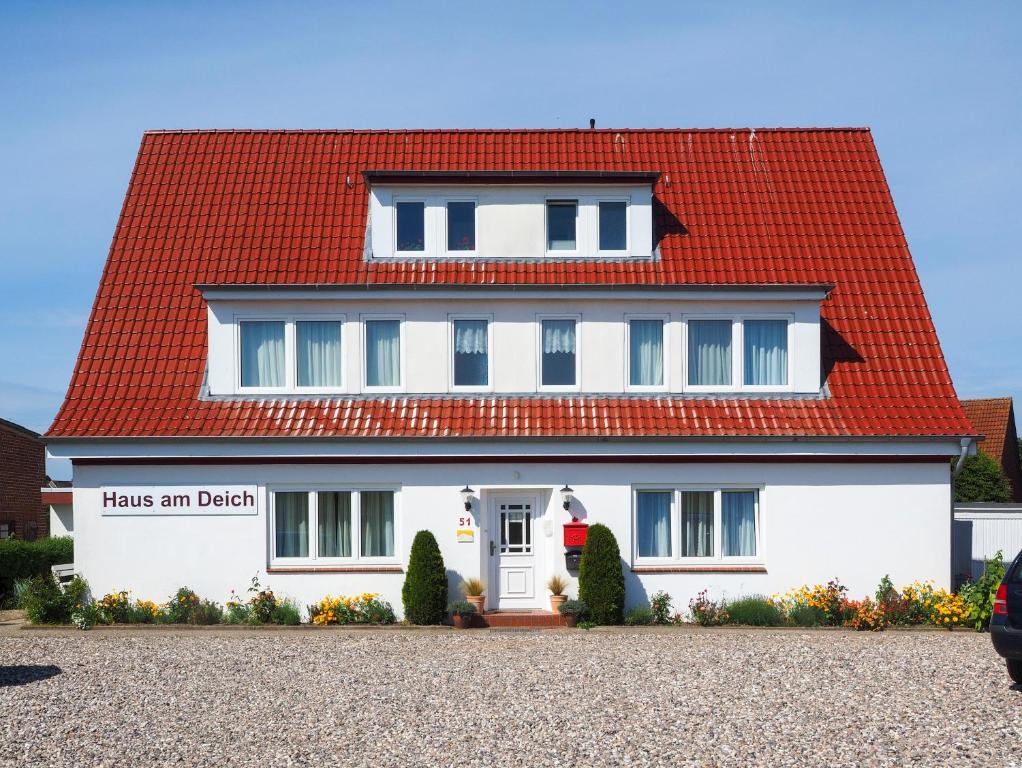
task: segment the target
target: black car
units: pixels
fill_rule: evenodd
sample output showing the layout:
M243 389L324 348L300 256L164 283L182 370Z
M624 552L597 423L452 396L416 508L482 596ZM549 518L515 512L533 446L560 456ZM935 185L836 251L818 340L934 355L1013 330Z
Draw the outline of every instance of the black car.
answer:
M1005 658L1009 675L1016 683L1022 684L1022 553L1020 553L1008 569L995 597L990 628L993 645L998 654Z

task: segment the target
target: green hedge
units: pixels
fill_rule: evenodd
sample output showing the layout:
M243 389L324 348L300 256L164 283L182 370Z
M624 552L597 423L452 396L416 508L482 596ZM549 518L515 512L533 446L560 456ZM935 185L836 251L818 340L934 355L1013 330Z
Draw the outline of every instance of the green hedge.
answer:
M74 562L73 538L69 537L54 537L25 541L11 538L0 540L0 605L9 603L13 596L13 584L15 580L50 573L50 568L54 565Z
M406 576L402 590L402 601L406 620L412 624L423 625L441 624L446 615L448 600L448 582L444 561L437 542L433 534L427 530L419 530L413 541Z

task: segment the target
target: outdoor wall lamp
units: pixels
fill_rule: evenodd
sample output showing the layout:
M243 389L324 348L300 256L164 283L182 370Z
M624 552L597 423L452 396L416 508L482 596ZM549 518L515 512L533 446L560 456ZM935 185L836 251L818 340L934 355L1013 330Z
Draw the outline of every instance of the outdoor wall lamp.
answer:
M560 491L563 509L566 511L569 510L571 502L573 498L574 491L566 484Z
M472 508L472 500L474 492L467 484L460 492L465 511L470 512Z

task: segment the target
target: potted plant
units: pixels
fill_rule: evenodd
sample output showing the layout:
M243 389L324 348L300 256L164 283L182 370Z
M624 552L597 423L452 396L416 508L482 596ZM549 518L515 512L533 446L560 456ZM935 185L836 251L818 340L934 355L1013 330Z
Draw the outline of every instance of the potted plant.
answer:
M567 600L561 604L559 609L561 616L563 616L568 627L575 627L579 620L583 618L587 612L588 608L584 602L580 600Z
M464 580L462 584L462 590L467 601L475 606L476 612L481 615L484 611L485 596L484 593L484 586L481 580L477 578L470 578Z
M551 594L550 598L551 612L558 613L562 604L567 600L565 593L568 583L567 579L560 575L554 575L549 578L546 585Z
M473 604L466 601L459 601L452 604L449 609L451 614L454 627L460 629L465 629L470 627L474 616L476 612L476 608Z

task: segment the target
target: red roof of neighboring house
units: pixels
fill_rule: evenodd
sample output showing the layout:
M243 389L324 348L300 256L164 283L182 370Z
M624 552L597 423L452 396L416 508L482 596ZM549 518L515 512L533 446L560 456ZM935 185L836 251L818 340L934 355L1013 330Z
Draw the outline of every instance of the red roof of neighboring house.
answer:
M211 131L145 133L67 398L48 434L52 437L165 436L578 436L961 435L973 432L958 402L870 133L865 129L741 130ZM342 397L325 400L199 400L206 358L206 313L196 284L467 284L834 284L822 307L824 368L830 397L819 399L708 399L679 396L451 397ZM366 262L363 253L368 201L364 170L654 171L659 259L637 261Z
M979 443L978 447L997 461L1012 484L1015 501L1022 501L1022 467L1020 463L1018 440L1015 424L1012 398L997 398L962 400L961 403L976 432L984 436Z

